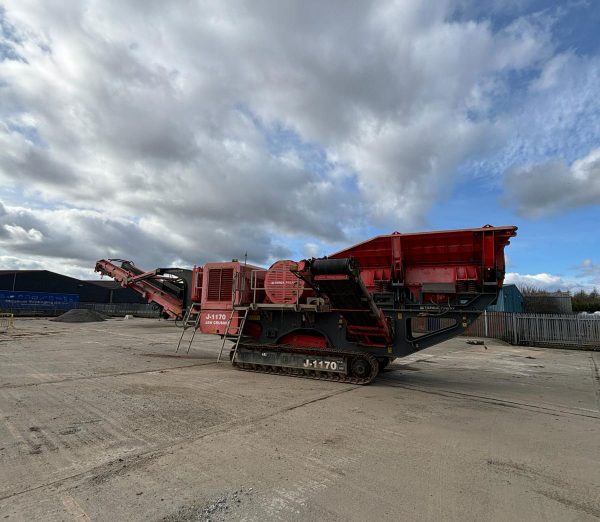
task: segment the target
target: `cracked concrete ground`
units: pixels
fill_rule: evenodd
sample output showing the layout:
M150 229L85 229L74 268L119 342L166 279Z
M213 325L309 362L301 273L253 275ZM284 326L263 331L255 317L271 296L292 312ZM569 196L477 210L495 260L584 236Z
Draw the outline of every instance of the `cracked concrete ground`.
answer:
M600 353L509 346L491 341L484 346L468 345L461 337L396 362L371 385L364 387L242 372L216 361L220 339L198 334L189 355L174 353L180 331L171 323L147 319L121 320L82 324L62 324L40 319L18 319L14 331L0 335L0 520L166 520L334 520L596 520L600 515Z

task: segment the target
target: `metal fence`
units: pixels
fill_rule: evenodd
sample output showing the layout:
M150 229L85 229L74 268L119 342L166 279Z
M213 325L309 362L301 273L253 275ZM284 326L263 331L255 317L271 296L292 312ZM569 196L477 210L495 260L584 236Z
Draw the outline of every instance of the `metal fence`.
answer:
M600 349L600 317L586 317L573 314L528 314L493 312L485 312L469 326L465 335L477 337L490 337L500 339L515 345L532 345Z
M77 308L84 309L90 309L109 316L116 316L133 315L139 317L155 318L159 317L159 312L152 304L120 303L82 303L78 302L66 303L43 303L35 304L4 301L0 305L0 312L14 314L14 316L57 316L62 314L71 309Z

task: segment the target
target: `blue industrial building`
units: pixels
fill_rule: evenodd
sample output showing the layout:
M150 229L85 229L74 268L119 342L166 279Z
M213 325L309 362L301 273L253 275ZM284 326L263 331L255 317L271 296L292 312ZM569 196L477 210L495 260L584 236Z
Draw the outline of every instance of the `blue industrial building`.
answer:
M0 270L0 311L7 311L11 312L28 310L35 311L47 310L54 311L66 310L76 307L78 303L112 303L145 304L146 302L140 295L128 288L122 288L116 281L86 281L73 278L46 270Z
M512 284L505 284L500 290L496 304L488 306L486 310L493 312L511 312L520 313L524 312L524 299L522 294L516 285Z

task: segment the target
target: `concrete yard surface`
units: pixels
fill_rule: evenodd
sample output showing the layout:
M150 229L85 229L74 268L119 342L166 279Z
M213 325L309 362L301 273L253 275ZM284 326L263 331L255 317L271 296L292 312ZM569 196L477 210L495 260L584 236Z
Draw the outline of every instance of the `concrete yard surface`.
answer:
M221 339L198 334L190 353L174 353L180 331L170 322L147 319L113 319L97 323L68 324L39 319L17 319L13 331L0 334L0 520L88 521L287 520L295 521L434 520L525 520L580 521L600 519L600 353L510 346L490 340L485 346L468 344L461 337L395 362L370 386L357 386L237 371L226 362L215 363Z

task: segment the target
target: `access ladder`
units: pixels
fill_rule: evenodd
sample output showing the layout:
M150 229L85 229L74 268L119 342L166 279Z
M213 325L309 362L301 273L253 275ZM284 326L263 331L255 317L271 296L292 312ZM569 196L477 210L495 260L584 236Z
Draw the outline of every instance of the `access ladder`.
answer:
M235 360L239 344L243 331L248 314L249 307L234 307L232 310L226 325L224 333L222 337L222 342L219 354L216 362L220 362L226 341L233 338L235 339L233 351L232 361ZM236 313L243 310L243 314L241 320L238 324L237 332L233 335L229 335L229 330Z
M192 336L189 341L188 346L186 353L189 353L191 346L198 328L201 316L200 311L200 303L192 303L186 312L184 316L183 323L183 329L177 346L176 353L178 352L183 341L186 332L190 327L193 328Z

